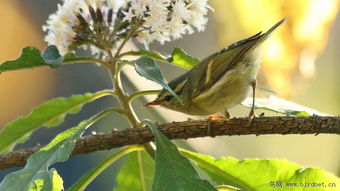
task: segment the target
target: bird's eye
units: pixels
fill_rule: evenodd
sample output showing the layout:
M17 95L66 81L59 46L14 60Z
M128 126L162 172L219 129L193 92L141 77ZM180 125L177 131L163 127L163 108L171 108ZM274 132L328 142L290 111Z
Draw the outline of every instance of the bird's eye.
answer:
M172 96L170 95L167 96L163 99L168 102L169 101L172 99Z

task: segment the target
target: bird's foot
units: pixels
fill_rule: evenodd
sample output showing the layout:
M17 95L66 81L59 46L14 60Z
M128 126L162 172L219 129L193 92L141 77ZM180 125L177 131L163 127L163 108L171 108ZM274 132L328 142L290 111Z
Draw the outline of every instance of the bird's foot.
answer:
M248 117L250 123L256 116L255 111L256 110L252 109L249 114Z
M209 115L208 118L208 120L213 120L224 119L228 119L224 117L225 116L213 115Z
M207 131L207 135L211 136L209 137L214 137L212 134L212 126L214 121L217 120L222 119L226 119L225 117L216 115L209 115L207 122L208 122Z

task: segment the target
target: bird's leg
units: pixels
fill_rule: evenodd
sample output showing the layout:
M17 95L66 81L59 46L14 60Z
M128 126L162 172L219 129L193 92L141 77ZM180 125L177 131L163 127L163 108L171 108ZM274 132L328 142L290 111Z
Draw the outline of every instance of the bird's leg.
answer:
M253 93L252 97L253 97L252 103L252 107L250 112L249 115L250 120L254 118L255 116L256 118L255 111L255 93L256 83L256 79L250 82L250 86L252 87Z
M227 111L227 107L226 109L225 107L224 114L225 119L229 120L231 116L228 110Z

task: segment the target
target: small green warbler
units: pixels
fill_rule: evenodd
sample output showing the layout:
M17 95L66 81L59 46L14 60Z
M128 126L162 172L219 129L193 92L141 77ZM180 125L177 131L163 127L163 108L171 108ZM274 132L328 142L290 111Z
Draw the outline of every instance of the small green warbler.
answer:
M228 119L230 116L228 110L234 106L241 103L249 94L252 89L253 95L253 104L248 117L254 118L255 114L255 110L254 106L255 100L255 96L256 78L261 64L260 53L260 46L269 36L276 29L288 19L284 18L265 33L260 32L250 37L235 43L225 48L220 51L209 56L187 72L173 80L168 84L172 89L182 100L184 104L179 103L167 89L162 89L155 100L145 105L150 106L159 105L169 109L185 113L191 115L211 115L222 111Z

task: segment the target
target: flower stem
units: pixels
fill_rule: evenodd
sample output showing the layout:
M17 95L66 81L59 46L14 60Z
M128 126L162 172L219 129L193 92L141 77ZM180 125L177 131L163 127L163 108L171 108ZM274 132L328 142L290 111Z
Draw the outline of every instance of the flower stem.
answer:
M132 108L131 103L129 100L130 97L126 95L123 91L121 84L120 75L120 70L115 70L115 64L113 64L110 71L112 79L114 86L115 87L114 92L119 101L121 105L123 110L125 111L125 115L127 118L129 122L132 127L138 127L140 123L133 109ZM151 144L144 144L143 146L144 148L153 159L155 158L155 153L154 149Z
M132 127L136 127L140 126L140 122L137 117L131 105L130 98L124 91L121 82L120 68L118 68L119 64L118 65L117 59L122 50L124 46L128 41L135 33L135 32L139 27L141 25L135 25L128 34L118 48L114 56L113 55L111 50L109 44L107 45L106 50L108 57L107 65L110 72L111 77L114 88L113 94L116 96L119 101L124 112L131 126ZM143 146L145 150L154 160L155 156L155 150L150 143L148 144L144 144Z
M131 95L130 95L128 100L130 103L137 98L141 96L150 95L154 95L159 93L161 91L159 90L146 90L148 91L143 91L137 92Z
M126 113L126 115L131 126L133 127L137 127L139 123L135 114L129 102L129 96L126 95L123 91L120 78L120 71L115 69L111 68L110 73L111 73L111 77L115 88L114 91L114 93L117 97L122 107L122 108Z
M143 147L138 145L133 145L135 146L130 146L123 149L114 154L97 166L91 170L86 174L79 180L78 179L77 183L72 186L68 191L74 191L85 190L86 187L100 174L106 169L113 163L123 156L127 155L129 153L136 151L143 150Z
M125 37L123 41L118 48L114 58L116 59L119 58L120 52L121 54L122 49L124 46L128 41L135 33L139 27L140 26L138 23L137 25L133 27L126 37Z
M158 61L162 63L169 64L174 64L167 60L167 59L172 57L170 56L161 55L161 57L151 56L153 60L154 59L156 61ZM140 56L144 54L142 54L138 51L127 51L129 52L125 52L119 55L119 58L122 58L128 56Z
M69 59L63 62L63 64L72 64L76 62L79 63L96 63L107 67L107 63L104 61L100 59L94 58L75 58L73 59Z

